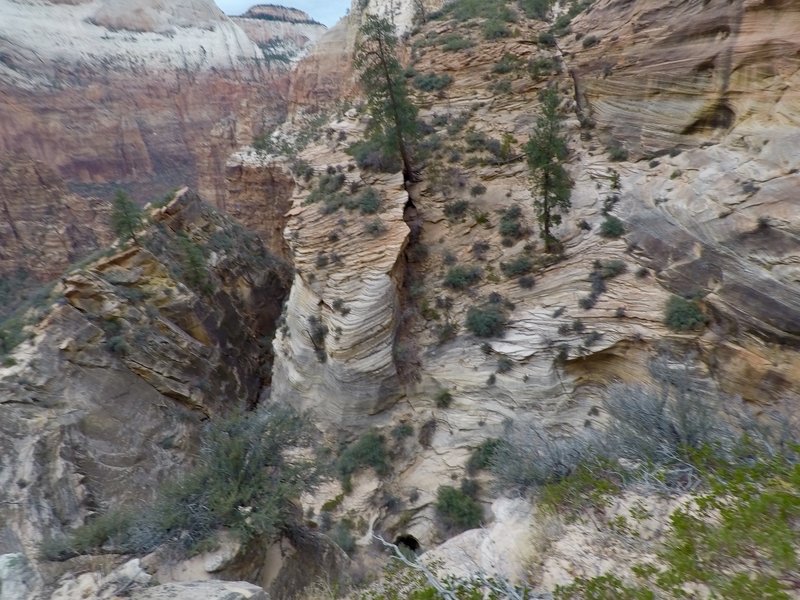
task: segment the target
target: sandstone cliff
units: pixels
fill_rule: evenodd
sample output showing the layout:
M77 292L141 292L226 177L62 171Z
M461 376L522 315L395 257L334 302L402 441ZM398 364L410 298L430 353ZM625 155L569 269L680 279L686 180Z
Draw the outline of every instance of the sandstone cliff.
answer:
M261 49L266 60L286 64L300 60L319 37L325 33L327 28L314 20L305 12L295 9L272 5L256 5L239 17L231 17L232 21L242 29Z
M228 153L283 118L288 82L286 67L266 61L260 48L210 0L174 3L139 0L132 2L4 2L0 8L0 84L4 100L0 108L0 153L23 151L52 168L72 186L107 197L114 185L125 185L144 200L160 197L167 191L188 183L197 187L210 202L220 203L224 194L224 164ZM290 35L299 28L299 38L292 38L299 48L312 38L307 25L283 24L276 35Z
M30 276L31 283L51 280L64 272L68 265L85 256L92 251L110 244L109 207L105 202L90 200L68 192L64 183L48 166L22 154L0 158L0 211L3 217L0 221L0 277L8 277L22 272Z
M686 363L737 410L742 400L756 412L800 396L797 344L800 320L797 205L798 165L790 150L798 144L797 14L792 3L725 2L686 0L669 5L601 0L573 20L572 30L552 44L532 42L551 25L522 18L495 40L482 39L480 24L432 21L409 39L415 73L449 75L454 82L440 91L416 94L430 132L424 142L430 153L420 183L404 195L398 180L360 172L340 150L362 127L357 114L328 124L338 135L301 153L321 173L342 167L348 187L373 186L381 198L382 234L369 241L369 217L306 200L316 181L299 187L285 223L297 275L288 301L286 327L277 335L274 398L313 409L320 428L334 436L356 436L372 425L387 434L396 426L411 426L416 437L393 446L394 474L380 481L365 474L337 507L337 516L362 516L372 528L411 533L426 546L443 540L435 530L432 506L439 483L462 477L467 456L484 438L504 436L504 423L528 419L565 435L602 424L601 399L612 381L647 381L649 360L663 351ZM523 149L539 108L538 91L556 84L569 137L572 208L555 234L564 244L564 258L549 262L541 254ZM672 294L699 297L709 326L676 334L664 325L665 304ZM464 327L469 308L490 303L500 307L510 319L504 335L479 340ZM311 55L300 66L293 90L302 103L324 75L323 57ZM453 265L478 267L477 281L461 289L443 284ZM516 205L521 235L503 243L502 221ZM600 235L608 213L624 225L619 238ZM518 259L528 259L532 276L524 282L508 266ZM551 584L570 579L560 565L544 577ZM444 45L453 31L467 40L458 51ZM598 269L614 264L616 272L598 284ZM339 493L334 487L311 503L316 508ZM387 496L400 500L401 512L383 502ZM435 400L442 391L449 393L447 406Z
M25 554L42 580L51 584L65 571L81 568L36 562L40 541L83 522L87 515L113 507L149 502L158 484L182 471L195 451L200 421L210 416L253 406L270 380L271 358L268 343L275 329L289 277L286 266L267 253L257 239L200 201L194 193L184 190L164 208L154 211L149 231L140 233L141 245L115 251L82 269L68 273L48 301L43 320L29 327L29 339L12 351L0 369L0 455L3 491L0 554Z

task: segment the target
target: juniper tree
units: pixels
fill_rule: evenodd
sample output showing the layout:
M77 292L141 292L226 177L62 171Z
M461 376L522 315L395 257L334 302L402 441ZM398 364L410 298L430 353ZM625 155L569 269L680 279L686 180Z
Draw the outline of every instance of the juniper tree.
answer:
M397 41L393 27L389 20L368 14L359 32L360 39L357 46L354 64L360 74L360 81L367 96L368 108L371 118L368 133L380 146L384 154L399 155L402 162L404 176L407 181L414 179L414 173L411 150L417 135L417 109L409 98L404 71L396 55Z
M551 252L558 246L558 240L551 234L551 229L561 223L561 213L568 211L571 206L570 198L572 183L563 165L568 153L566 141L561 132L561 125L558 112L558 97L555 89L549 88L540 95L542 113L538 118L526 148L527 160L533 180L533 192L536 215L540 225L540 234L545 243L545 250Z
M141 226L143 217L141 209L136 205L124 191L118 190L112 206L111 223L113 229L117 236L123 239L130 239L139 244L136 235L136 230Z

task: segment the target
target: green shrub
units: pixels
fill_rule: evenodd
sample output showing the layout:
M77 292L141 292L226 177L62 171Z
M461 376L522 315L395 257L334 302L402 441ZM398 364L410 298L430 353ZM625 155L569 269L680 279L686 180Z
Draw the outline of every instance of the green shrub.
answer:
M445 287L457 290L463 290L477 283L481 279L482 271L478 266L467 266L457 265L450 268L445 276L444 283Z
M413 82L414 86L422 91L431 92L440 91L450 86L453 82L453 78L449 74L439 75L435 73L428 73L424 74L418 74L414 77Z
M473 197L484 195L488 189L484 185L480 184L476 184L471 187L470 191L470 195Z
M367 222L364 226L364 232L374 237L377 237L383 234L388 230L386 226L381 219L377 218Z
M503 273L509 278L518 277L530 273L534 266L533 260L528 256L523 254L518 256L507 263L501 263L500 267Z
M463 220L469 208L470 204L468 200L460 200L446 203L443 210L445 215L451 223Z
M307 421L285 408L246 414L241 413L219 421L212 421L203 433L201 449L195 467L185 476L161 488L155 502L140 511L114 511L92 520L60 540L50 540L41 551L56 554L59 559L107 549L116 553L145 554L165 544L182 557L206 546L220 528L230 529L244 544L255 537L272 539L296 524L294 506L297 498L317 482L317 464L286 450L311 443Z
M524 232L521 220L522 216L522 209L517 205L513 205L504 211L499 224L499 231L501 236L514 240L521 238Z
M520 66L521 60L515 55L506 52L501 58L492 68L492 72L498 74L506 74L512 72Z
M352 488L351 479L353 474L363 469L371 467L381 477L388 475L390 467L384 436L375 431L371 430L345 448L341 454L336 464L336 469L345 491L349 492Z
M207 267L205 255L202 247L182 233L178 233L178 242L182 252L182 264L181 268L182 278L192 289L207 292L211 292L213 288Z
M553 0L518 0L518 4L526 16L529 18L540 20L546 20L553 3Z
M483 511L480 503L466 493L451 486L440 486L437 491L437 498L435 507L438 515L445 527L450 530L461 531L479 527L483 517Z
M532 78L537 79L550 75L556 68L557 64L553 59L546 57L531 58L528 63L528 70Z
M599 43L599 38L594 35L589 35L584 37L582 41L582 47L585 49L595 46Z
M455 52L473 47L474 43L469 39L457 34L451 34L444 37L442 41L443 41L442 49L447 52Z
M448 408L452 402L452 394L447 390L440 390L435 397L435 403L437 408L444 409Z
M552 32L544 31L539 33L538 38L538 44L542 46L548 47L552 47L556 46L556 40L555 36Z
M472 333L478 337L496 337L502 335L508 323L508 319L504 311L502 306L496 303L489 303L479 307L472 306L468 311L465 325Z
M609 157L611 161L619 162L624 161L628 159L628 153L626 149L622 146L618 144L612 144L608 149Z
M607 238L620 238L625 232L625 228L623 222L613 215L607 215L600 228L600 236Z
M669 299L665 307L665 324L674 331L689 331L698 329L702 327L707 323L707 319L696 300L687 300L681 297L673 295Z
M485 440L477 447L473 450L467 464L467 473L474 474L481 470L487 469L491 466L493 457L504 441L496 438L490 438Z
M392 147L382 143L380 140L371 138L366 140L356 142L347 148L346 152L352 156L360 168L367 170L372 170L380 172L393 173L399 172L402 168L402 164L399 155Z
M330 531L328 535L332 541L342 549L348 556L352 556L356 548L356 540L352 533L353 523L348 519L344 519L336 523L336 524Z
M372 187L368 187L360 193L357 199L358 205L362 214L375 214L379 211L381 203L381 199L377 192Z
M482 26L482 32L486 40L495 40L505 38L510 36L511 32L504 22L496 19L489 19L484 22Z

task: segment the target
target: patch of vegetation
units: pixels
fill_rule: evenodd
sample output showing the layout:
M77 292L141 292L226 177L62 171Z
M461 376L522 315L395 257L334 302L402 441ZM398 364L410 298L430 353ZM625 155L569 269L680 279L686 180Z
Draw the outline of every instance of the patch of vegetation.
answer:
M384 436L372 429L354 442L347 446L340 455L336 465L336 469L345 492L349 493L352 489L352 475L365 468L372 468L378 476L385 477L390 473L390 464Z
M467 472L472 475L481 470L488 469L491 465L494 458L495 454L502 445L503 441L496 438L490 438L485 440L477 447L473 450L467 464Z
M472 306L468 311L465 325L475 336L484 338L501 336L507 327L508 319L503 306L499 303L494 303L490 302L480 306Z
M452 222L458 222L464 219L470 206L469 200L458 200L456 201L446 203L443 210L446 217Z
M623 222L618 218L612 215L606 215L605 219L601 225L600 230L600 234L602 237L615 239L621 237L625 232L625 228Z
M479 267L471 265L465 266L461 265L457 265L450 268L444 278L444 286L456 290L464 290L480 281L482 275L482 271Z
M583 38L582 43L582 48L587 49L597 45L600 41L598 37L594 35L588 35Z
M367 222L364 226L364 232L374 237L377 237L387 232L387 228L381 219L377 218Z
M553 0L518 0L519 7L528 18L540 20L546 20L553 4Z
M479 527L483 518L483 511L481 505L472 495L451 486L440 486L437 491L436 512L446 529L453 531L462 531Z
M414 86L418 89L427 92L437 92L443 90L448 87L453 83L453 78L448 74L441 75L434 73L427 73L425 74L418 74L414 76L413 81Z
M618 162L624 161L628 159L628 151L619 143L610 145L607 149L609 155L609 159L613 161Z
M499 232L503 238L507 238L511 240L517 240L524 236L525 231L522 222L522 209L517 205L513 205L505 210L500 220L499 227Z
M522 63L521 59L515 55L510 53L506 53L501 58L492 68L492 72L496 74L507 74L512 72L521 67Z
M211 422L204 432L196 466L185 476L161 489L155 502L143 510L113 511L90 519L87 524L62 537L46 540L40 550L49 560L62 560L81 554L112 551L116 553L145 554L160 546L167 546L180 556L191 555L207 545L221 528L230 529L244 544L255 537L272 539L296 525L294 503L297 497L316 483L318 474L316 463L286 450L311 443L308 423L296 413L283 409L235 415L225 419Z
M522 254L506 263L501 262L500 266L501 270L507 277L512 278L528 274L533 270L534 264L533 260L529 256Z
M444 409L448 408L451 404L453 399L451 393L447 390L440 390L436 395L434 399L436 404L437 408Z
M689 300L674 295L669 298L665 307L665 323L671 330L680 332L696 330L705 326L708 320L696 300Z
M400 159L399 153L388 147L378 139L371 138L362 141L358 141L349 146L345 151L353 157L360 168L366 170L389 173L398 173L402 168L402 163Z
M442 38L442 50L448 52L456 52L473 47L476 44L471 40L458 34L450 34Z

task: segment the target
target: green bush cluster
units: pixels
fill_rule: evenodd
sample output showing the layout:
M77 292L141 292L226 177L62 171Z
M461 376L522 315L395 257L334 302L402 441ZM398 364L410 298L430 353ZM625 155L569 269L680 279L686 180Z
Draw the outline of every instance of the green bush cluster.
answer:
M318 470L315 461L304 459L289 451L292 447L306 446L311 442L306 420L286 408L248 414L240 413L218 421L212 421L203 433L201 449L195 467L185 476L161 488L156 501L146 508L114 511L99 515L66 535L46 540L41 547L42 555L51 560L63 560L77 555L105 551L142 555L166 544L182 557L203 549L221 528L230 529L244 544L255 537L274 538L295 524L295 502L302 492L311 488L317 482Z
M522 254L507 262L501 262L500 267L502 272L509 278L519 277L530 273L534 267L534 262L529 256Z
M488 469L492 464L495 454L502 445L503 441L497 438L490 438L485 440L477 447L473 450L467 463L467 473L474 474L481 470Z
M620 238L625 232L625 228L623 222L618 218L612 215L606 215L605 219L602 223L600 229L600 236L607 238Z
M423 74L417 74L413 79L413 83L416 88L428 92L435 92L440 91L450 86L453 82L453 78L448 74L441 75L434 73L427 73Z
M452 222L457 222L464 219L470 206L469 200L458 200L456 201L446 203L443 210L446 217Z
M468 311L465 325L475 336L484 338L501 336L505 330L508 323L508 319L503 306L499 303L494 303L490 302L480 306L472 306Z
M450 268L446 274L444 280L444 286L456 290L464 290L480 281L482 275L482 271L479 267L471 265L465 266L461 265L457 265Z
M519 240L525 233L522 221L522 209L517 205L513 205L505 210L500 220L499 228L499 232L503 238L507 238L511 240Z
M665 307L665 324L671 329L678 332L695 330L704 326L707 322L707 318L700 308L699 303L695 300L688 300L678 296L673 295L668 300Z
M402 168L402 163L398 152L391 146L376 138L370 138L365 140L356 142L349 146L345 151L353 157L360 168L367 170L389 173L394 173L399 172Z
M483 518L483 510L480 504L474 497L474 489L470 489L469 483L464 486L462 482L462 489L458 489L451 486L440 486L437 491L436 511L444 526L449 531L461 531L479 527ZM472 494L467 492L472 490Z
M380 476L387 476L390 470L389 456L387 451L385 437L372 429L346 447L337 460L336 469L345 491L349 493L352 489L352 475L362 469L371 468Z

